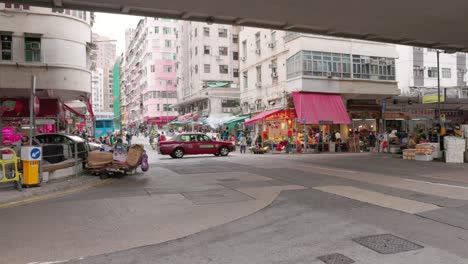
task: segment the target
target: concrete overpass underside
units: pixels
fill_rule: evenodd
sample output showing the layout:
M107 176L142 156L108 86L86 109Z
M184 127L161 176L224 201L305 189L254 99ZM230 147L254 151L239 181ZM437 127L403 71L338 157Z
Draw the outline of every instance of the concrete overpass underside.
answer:
M339 0L234 0L98 0L19 0L13 2L33 5L63 8L91 10L93 11L179 19L241 25L318 34L408 45L467 52L468 48L468 20L465 15L468 8L468 1L462 0L441 1L437 0L398 0L386 1L364 0L357 1Z

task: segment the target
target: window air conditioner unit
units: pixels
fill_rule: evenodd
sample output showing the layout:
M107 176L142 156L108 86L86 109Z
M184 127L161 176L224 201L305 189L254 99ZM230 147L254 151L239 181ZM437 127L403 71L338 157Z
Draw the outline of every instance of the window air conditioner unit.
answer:
M261 49L257 49L255 50L256 54L260 54L261 53Z
M246 57L240 57L241 61L245 61L246 59Z
M274 48L275 47L275 43L271 42L272 43L268 43L268 47L270 48Z
M272 69L276 69L277 67L277 65L275 64L269 64L269 68Z
M258 82L256 84L255 82L255 86L258 88L261 88L261 84L262 83Z

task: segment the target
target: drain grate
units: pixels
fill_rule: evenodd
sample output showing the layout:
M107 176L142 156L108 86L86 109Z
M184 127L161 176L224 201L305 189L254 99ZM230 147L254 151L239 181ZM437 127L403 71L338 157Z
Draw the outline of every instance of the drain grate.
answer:
M233 178L228 178L224 179L219 179L216 181L224 182L228 182L241 181L239 179Z
M353 241L359 244L377 252L383 254L391 254L408 251L420 249L424 247L412 242L390 234L382 234L380 235L376 235L357 238L353 239Z
M349 264L354 263L354 260L344 255L337 253L332 253L334 254L324 255L317 258L327 264Z

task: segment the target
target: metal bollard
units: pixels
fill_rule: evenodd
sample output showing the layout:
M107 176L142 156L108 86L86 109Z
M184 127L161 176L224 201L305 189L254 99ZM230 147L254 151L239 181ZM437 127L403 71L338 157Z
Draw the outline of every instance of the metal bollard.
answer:
M78 175L78 171L77 167L78 163L78 149L76 141L74 144L75 163L74 167L75 173L75 177L79 176Z

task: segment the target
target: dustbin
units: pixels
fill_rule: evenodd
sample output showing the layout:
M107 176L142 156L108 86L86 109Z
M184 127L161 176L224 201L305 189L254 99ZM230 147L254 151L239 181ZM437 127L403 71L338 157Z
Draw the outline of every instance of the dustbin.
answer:
M36 186L40 184L39 165L40 161L42 158L42 148L33 146L21 147L21 159L23 163L23 184L27 186Z

